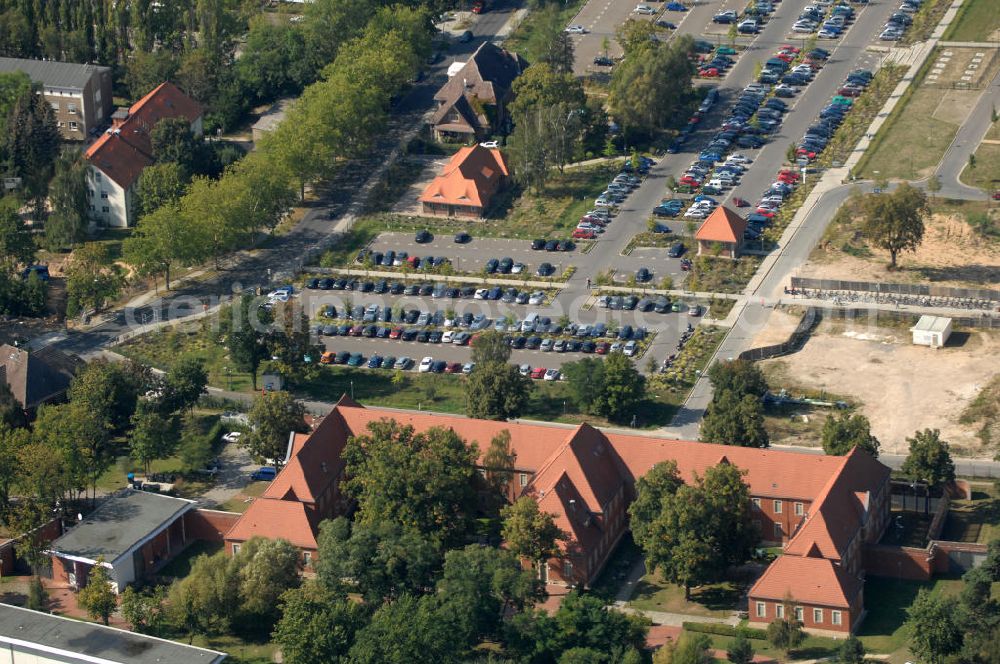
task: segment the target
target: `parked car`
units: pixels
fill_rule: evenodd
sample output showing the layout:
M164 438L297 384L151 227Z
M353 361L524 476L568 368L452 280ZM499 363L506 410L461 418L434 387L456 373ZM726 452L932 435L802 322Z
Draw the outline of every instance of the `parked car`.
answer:
M254 481L270 481L274 480L277 474L277 468L270 466L264 466L250 473L250 479Z

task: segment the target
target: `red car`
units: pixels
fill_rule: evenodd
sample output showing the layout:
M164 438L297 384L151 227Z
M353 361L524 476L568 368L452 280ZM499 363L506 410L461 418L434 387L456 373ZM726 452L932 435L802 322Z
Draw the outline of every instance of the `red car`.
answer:
M462 372L462 364L458 362L454 362L449 364L445 368L444 373L453 374Z
M542 367L533 368L530 374L530 378L539 380L544 378L545 373L546 369Z
M848 86L849 87L844 87L838 90L838 94L845 97L859 97L863 93L862 89Z
M719 72L717 68L713 67L699 70L699 76L709 78L714 78L719 76Z
M697 179L689 175L684 175L679 181L680 184L684 184L690 186L695 187L700 185L700 181Z
M472 6L471 11L476 14L480 14L484 12L486 7L484 0L476 0Z
M697 112L691 116L688 121L688 124L695 124L700 123L701 119L700 115Z
M581 229L575 229L573 232L571 237L575 239L595 239L596 235L593 231Z
M596 345L594 352L597 354L602 355L607 354L610 345L606 342L601 342Z
M805 148L798 148L795 153L799 156L806 156L810 161L816 157L816 152L812 150Z
M788 53L780 52L774 56L780 59L787 63L791 63L794 59L794 56Z
M780 51L787 51L796 54L800 52L800 49L789 44L784 44L780 46Z
M750 204L748 200L738 197L734 197L731 202L738 207L748 207Z
M779 172L777 178L779 181L789 183L797 183L801 177L799 173L786 170L782 170L784 171Z
M1000 200L1000 190L996 190L992 195L992 199L995 200Z
M775 215L775 211L767 208L757 208L755 213L763 216L769 219L773 219Z
M692 266L692 262L689 258L684 258L680 260L680 264L682 271L690 271Z
M585 215L580 219L580 223L588 223L597 226L606 227L606 220L596 216L589 215Z

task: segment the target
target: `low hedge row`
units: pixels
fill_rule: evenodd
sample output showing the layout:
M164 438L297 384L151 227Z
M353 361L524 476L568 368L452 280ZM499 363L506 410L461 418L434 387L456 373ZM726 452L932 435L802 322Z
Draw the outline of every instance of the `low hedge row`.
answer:
M746 637L750 639L763 640L767 640L767 634L765 630L739 626L732 626L727 624L719 623L683 622L682 627L687 631L734 637L741 633Z

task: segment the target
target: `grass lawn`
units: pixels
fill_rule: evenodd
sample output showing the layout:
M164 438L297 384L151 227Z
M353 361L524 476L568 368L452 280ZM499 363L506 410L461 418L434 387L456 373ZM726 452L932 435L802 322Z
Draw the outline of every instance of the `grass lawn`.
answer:
M744 256L734 260L704 256L693 258L693 266L685 282L685 289L693 291L719 293L741 293L757 270L762 260L761 256Z
M691 589L691 600L684 599L684 587L662 581L657 574L646 574L637 585L629 605L637 609L723 618L746 607L741 601L744 589L742 585L732 582L709 584Z
M818 659L834 655L842 642L834 639L815 636L807 636L800 646L789 653L787 658L784 652L776 649L764 640L752 640L751 644L756 654L768 657L780 662L797 660ZM733 637L714 635L708 635L713 648L725 651L731 644Z
M987 498L967 501L961 500L955 500L951 502L950 509L939 539L947 541L987 543L1000 536L1000 500Z
M859 175L866 178L894 178L917 179L928 175L941 159L957 132L960 125L933 117L941 102L946 89L926 87L918 80L910 97L896 108L875 139L874 150L866 160Z
M1000 5L994 0L966 0L961 9L957 18L951 25L944 36L944 41L976 41L983 42L988 41L994 31L1000 29Z
M266 643L256 643L245 640L233 635L211 637L195 636L193 640L193 645L216 650L228 653L226 663L239 664L272 664L275 654L279 647L277 643L270 642Z
M768 404L765 408L764 426L768 433L772 444L790 444L819 447L822 427L829 410L807 405L796 405L790 404L780 405Z
M504 48L518 53L531 61L534 54L526 48L536 27L545 24L542 22L549 18L546 13L536 9L528 14L512 33L504 41ZM558 16L553 20L560 25L567 25L585 4L587 0L564 0L562 8L557 11Z
M260 482L251 482L245 486L241 492L215 508L221 511L225 511L241 513L245 512L249 507L253 499L259 497L266 490L270 483L262 481Z
M904 647L908 638L908 631L904 625L907 616L906 609L912 604L920 589L925 588L935 593L954 595L961 591L962 581L956 578L938 578L925 582L868 576L865 585L865 607L868 613L857 634L869 651L888 653L894 652Z
M179 555L174 558L160 570L159 575L178 579L186 577L190 573L193 560L202 554L210 556L221 550L223 546L222 542L211 542L203 540L196 540L191 544Z
M975 153L975 166L973 167L967 165L960 175L961 181L968 185L977 187L990 192L1000 188L1000 144L990 143L981 143Z

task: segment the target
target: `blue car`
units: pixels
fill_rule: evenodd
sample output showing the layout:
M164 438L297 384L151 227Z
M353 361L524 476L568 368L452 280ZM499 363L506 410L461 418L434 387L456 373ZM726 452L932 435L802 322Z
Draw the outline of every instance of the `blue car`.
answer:
M250 478L255 481L269 481L274 480L277 474L276 468L269 466L264 466L251 473Z
M665 9L668 11L675 11L680 12L687 11L687 7L679 2L670 2L665 5Z

